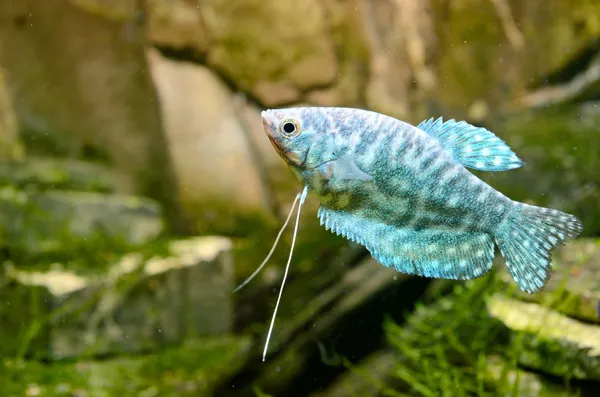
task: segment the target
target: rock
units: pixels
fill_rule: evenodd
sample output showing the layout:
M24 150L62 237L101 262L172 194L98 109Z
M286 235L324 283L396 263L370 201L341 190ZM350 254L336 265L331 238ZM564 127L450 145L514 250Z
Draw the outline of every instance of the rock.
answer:
M163 57L155 51L150 51L149 57L162 105L167 135L183 203L187 215L196 231L240 233L239 225L272 219L272 201L258 163L260 159L248 132L240 121L239 112L232 102L232 95L225 85L208 68L190 63L176 62ZM258 116L253 122L262 125Z
M569 318L557 312L534 303L527 303L504 297L496 293L487 302L488 309L491 315L501 321L510 331L512 340L521 340L522 345L518 357L519 362L523 365L550 374L567 378L600 380L600 326L587 324Z
M4 241L5 248L14 249L33 255L76 251L75 246L92 248L100 242L110 240L116 245L135 246L146 243L158 237L163 232L163 220L160 206L152 200L135 197L84 192L52 191L36 193L29 193L6 187L0 190L0 200L2 207L0 214L0 226Z
M200 3L202 15L206 16L205 20L207 32L212 41L207 59L209 64L224 74L243 90L250 92L262 101L269 102L269 98L255 88L262 85L289 81L300 90L330 84L338 74L338 65L331 37L329 36L326 17L321 2L314 0L298 3L290 0L280 1L269 1L247 0L237 2L234 8L226 0L211 0Z
M177 396L204 397L212 396L215 384L234 371L245 362L250 340L246 337L217 336L211 337L196 338L176 347L167 349L160 353L143 356L134 356L114 358L100 361L82 360L75 363L54 363L47 365L32 361L0 361L0 370L3 374L3 378L0 382L4 395L11 396L37 395L42 396L68 395L77 396L107 396L124 395L173 397Z
M267 184L277 206L280 210L280 219L285 219L287 211L281 207L290 207L286 204L291 204L296 194L300 192L302 187L299 181L293 176L284 160L279 156L266 136L260 117L260 109L244 100L240 95L235 98L236 108L239 109L237 114L244 126L250 140L258 155L258 164Z
M590 112L578 107L563 108L559 109L553 108L531 111L515 112L498 119L486 126L508 143L521 159L527 163L523 168L509 172L491 173L478 173L486 182L512 199L536 205L553 208L573 214L580 218L584 225L583 235L594 236L600 234L600 211L597 204L597 198L600 194L600 174L595 170L600 169L600 158L597 151L600 146L600 135L597 130L600 123L600 112Z
M216 237L204 237L188 240L174 241L169 246L170 256L145 260L141 254L129 254L102 275L85 277L66 271L29 272L25 271L11 271L0 289L3 304L0 308L0 318L10 327L1 327L2 340L20 340L13 345L2 345L3 353L10 355L18 351L26 351L43 358L60 359L87 356L105 356L124 352L135 353L155 350L162 346L175 344L191 338L229 333L232 326L232 311L231 296L233 272L230 253L231 244L228 239ZM34 331L30 339L23 337L28 331Z
M119 176L119 193L141 195L155 199L163 205L168 225L176 231L181 231L184 227L180 211L175 180L163 130L158 99L148 69L146 54L146 42L143 31L133 19L109 16L113 10L125 10L125 16L133 2L87 0L71 1L24 0L0 2L0 61L13 95L13 102L28 154L61 155L78 158L100 158L113 166Z
M1 67L0 68L0 159L1 161L20 159L23 155L24 149L18 136L16 116L15 116L10 93L8 91L7 82Z
M307 100L322 106L341 106L364 107L364 89L368 82L370 73L370 54L372 50L369 46L369 42L366 33L365 9L369 7L369 3L358 0L347 0L342 2L335 0L327 0L322 2L330 27L331 34L339 64L339 73L334 83L329 87L319 89L308 95Z
M386 331L397 364L391 374L396 383L394 390L420 395L439 395L451 387L453 395L468 395L470 391L485 389L491 395L547 396L560 395L588 395L587 391L597 391L597 382L570 382L576 374L593 374L598 368L596 350L600 347L599 326L581 323L533 303L525 303L504 296L507 287L492 274L486 277L461 283L455 281L453 289L427 304L419 304L403 323L386 322Z
M436 81L430 60L431 54L435 52L435 23L428 2L416 2L409 0L399 0L401 1L365 3L364 8L365 30L369 45L370 65L371 72L364 92L367 106L371 109L403 119L418 119L422 111L418 111L418 102L424 100L424 94L432 92Z
M579 239L570 242L565 246L559 248L554 256L553 272L546 287L540 292L534 295L525 293L514 287L514 283L505 265L502 265L499 277L507 286L512 285L514 290L512 293L515 298L532 302L542 303L565 315L586 321L600 323L596 310L597 303L600 299L600 242L595 239Z
M496 356L487 357L488 378L504 386L505 395L514 395L522 397L568 397L573 395L573 391L549 381L538 374L517 369L510 369L504 374L505 368L512 368L511 364L506 362L503 358Z
M512 101L517 99L532 86L544 81L547 76L564 67L571 59L576 57L599 36L600 28L595 17L600 11L600 2L563 3L551 7L543 0L532 0L523 8L521 2L511 1L460 0L449 3L439 0L431 1L431 14L436 17L432 26L436 28L435 41L431 59L438 82L429 95L433 103L443 109L444 115L458 119L465 117L467 110L474 102L483 101L498 114L512 107ZM546 31L542 38L539 34L540 29ZM499 8L497 4L505 4L504 9Z
M558 105L571 104L584 101L590 98L595 99L600 86L600 54L598 54L583 71L578 74L566 83L548 86L526 94L520 100L520 104L525 107L534 108L547 107L553 105Z
M117 177L109 169L98 164L74 160L62 159L28 157L19 161L7 163L0 163L0 186L11 186L21 189L32 189L40 190L57 189L111 193L115 191L117 184Z
M139 3L135 0L67 0L77 7L78 7L87 12L100 15L104 17L116 20L121 20L134 19L139 12L138 5Z
M254 94L260 99L264 106L269 107L277 107L284 104L293 103L298 100L301 96L300 90L296 86L289 82L275 82L262 80L257 82L253 90Z
M198 55L204 55L208 49L209 44L207 34L204 27L203 16L200 12L199 3L187 0L148 0L145 5L147 10L148 19L147 34L150 40L157 46L171 49L184 50L192 50Z

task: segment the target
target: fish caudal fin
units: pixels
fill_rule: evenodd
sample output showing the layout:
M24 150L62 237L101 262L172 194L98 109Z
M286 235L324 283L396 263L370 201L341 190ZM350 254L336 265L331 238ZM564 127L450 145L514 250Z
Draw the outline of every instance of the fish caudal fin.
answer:
M495 240L505 260L512 277L521 289L528 293L536 293L545 287L550 275L551 259L552 251L560 244L564 245L567 241L578 236L584 228L581 222L577 217L556 210L529 205L521 203L516 203L515 210L505 221L500 224L495 236Z

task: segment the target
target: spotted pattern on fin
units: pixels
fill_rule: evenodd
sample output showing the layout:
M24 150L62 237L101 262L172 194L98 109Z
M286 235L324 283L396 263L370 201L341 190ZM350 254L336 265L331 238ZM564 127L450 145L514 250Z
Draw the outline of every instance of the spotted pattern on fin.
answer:
M358 217L347 212L332 210L325 207L320 207L318 213L320 222L326 229L360 244L366 247L377 261L383 265L405 273L428 277L450 279L471 279L480 277L487 273L492 267L494 255L494 244L489 235L482 233L425 229L421 230L399 228L382 223Z
M439 139L446 150L450 152L454 159L466 167L483 171L504 171L521 167L525 165L507 145L493 133L484 128L473 126L464 121L457 122L453 119L445 122L441 117L436 120L432 118L421 123L416 127Z
M520 203L516 203L515 212L499 227L495 238L512 276L522 290L528 293L535 293L543 289L550 276L552 251L559 245L565 244L567 240L577 237L583 229L581 221L574 216L560 211Z

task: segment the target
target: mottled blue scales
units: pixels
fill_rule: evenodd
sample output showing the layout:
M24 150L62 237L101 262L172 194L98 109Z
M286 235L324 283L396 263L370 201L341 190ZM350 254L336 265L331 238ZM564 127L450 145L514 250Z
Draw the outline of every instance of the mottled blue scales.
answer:
M366 247L374 258L383 265L401 272L427 277L450 279L471 279L483 276L491 269L494 255L494 245L492 239L485 233L454 231L435 229L416 230L396 227L380 222L355 216L347 212L334 210L324 207L320 207L318 213L321 225L333 232L360 244Z
M417 127L439 140L444 147L453 157L457 161L466 167L482 171L504 171L519 168L525 165L507 145L493 133L484 128L472 126L464 121L457 122L453 119L443 122L442 117L436 120L432 118L420 123Z
M365 246L378 262L401 272L444 279L470 279L484 275L491 269L495 245L499 248L515 281L523 291L534 293L544 289L551 270L551 255L555 248L580 234L584 227L576 217L562 212L515 202L487 184L466 168L484 171L507 171L525 165L504 141L486 129L461 121L430 118L416 127L400 120L371 111L349 108L299 107L265 111L262 115L266 133L276 150L301 182L320 203L319 218L327 229Z

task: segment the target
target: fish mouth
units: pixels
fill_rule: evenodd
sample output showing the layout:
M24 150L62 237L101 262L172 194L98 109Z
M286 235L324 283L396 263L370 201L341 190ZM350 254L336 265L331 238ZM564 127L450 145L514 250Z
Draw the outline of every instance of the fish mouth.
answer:
M272 137L272 135L268 134L267 133L268 138L272 144L279 153L284 154L285 152L285 151L280 141Z
M270 118L269 111L262 111L261 114L262 121L265 132L270 141L277 151L281 153L281 154L285 153L285 150L280 139L275 137L276 130L273 122Z
M275 123L272 119L274 117L278 117L276 114L272 113L268 110L261 112L262 121L266 135L277 152L288 164L296 166L303 166L307 158L308 152L304 153L303 158L299 154L292 150L288 150L284 145L278 133Z

